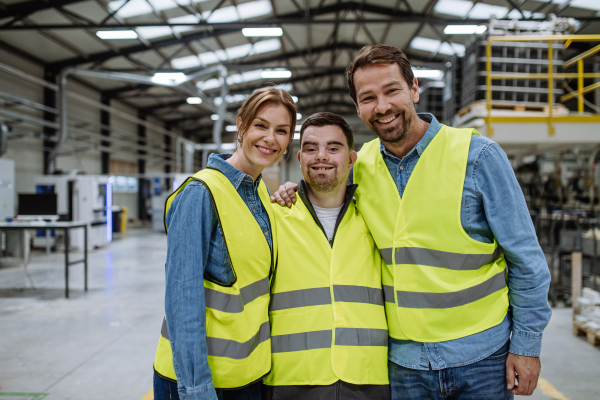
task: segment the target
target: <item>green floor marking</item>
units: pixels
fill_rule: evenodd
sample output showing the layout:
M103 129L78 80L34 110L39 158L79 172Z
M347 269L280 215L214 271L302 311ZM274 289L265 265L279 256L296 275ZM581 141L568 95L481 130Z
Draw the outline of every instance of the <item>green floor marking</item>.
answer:
M24 400L41 400L48 396L50 394L48 393L8 393L0 392L0 397L4 396L7 397L20 397Z

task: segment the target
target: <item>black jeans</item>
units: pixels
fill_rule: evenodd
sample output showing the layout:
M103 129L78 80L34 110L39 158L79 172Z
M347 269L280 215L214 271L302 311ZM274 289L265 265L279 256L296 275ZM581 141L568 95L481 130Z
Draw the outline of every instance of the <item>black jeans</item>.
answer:
M390 400L390 385L356 385L341 381L339 381L331 385L323 386L306 386L302 385L292 386L273 386L263 385L263 399L266 400Z

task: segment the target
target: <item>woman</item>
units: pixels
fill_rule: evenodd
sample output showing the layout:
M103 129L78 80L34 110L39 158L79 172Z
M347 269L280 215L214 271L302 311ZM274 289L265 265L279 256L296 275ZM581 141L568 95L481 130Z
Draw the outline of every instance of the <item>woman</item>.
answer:
M268 314L269 294L269 281L276 258L275 228L267 188L260 178L263 169L276 163L284 153L293 135L296 122L296 109L291 96L282 90L269 87L254 92L244 103L237 118L239 146L234 154L212 154L208 161L208 167L187 180L167 201L165 212L168 244L166 270L165 318L154 364L154 399L219 399L260 400L260 380L270 369L270 335Z

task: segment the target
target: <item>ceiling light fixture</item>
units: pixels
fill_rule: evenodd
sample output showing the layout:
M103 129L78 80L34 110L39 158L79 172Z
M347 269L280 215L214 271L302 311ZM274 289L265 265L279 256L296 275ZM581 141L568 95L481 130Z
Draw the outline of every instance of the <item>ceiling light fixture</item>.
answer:
M419 69L413 69L413 73L414 77L418 78L422 78L437 79L441 78L443 74L441 70Z
M202 98L198 97L188 97L187 99L187 103L190 104L202 104Z
M295 104L296 103L298 102L298 97L296 96L291 96Z
M449 34L479 34L484 33L488 28L484 25L449 25L445 27L443 32L448 35Z
M264 70L266 71L262 71L261 76L264 79L282 79L289 78L292 76L292 72L288 70Z
M227 125L229 126L225 126L227 127L225 128L227 132L236 132L237 130L237 126L235 125Z
M280 37L283 33L282 28L278 27L254 27L250 28L242 28L242 34L246 37Z
M107 31L97 31L96 34L98 37L105 40L110 39L136 39L138 36L136 32L132 30L111 30Z
M302 115L301 113L297 113L296 116L297 120L301 120L302 119Z
M211 120L215 121L219 120L219 118L218 114L212 114L211 116Z
M180 72L176 73L159 73L154 74L151 80L156 83L171 84L185 81L187 77L185 74Z

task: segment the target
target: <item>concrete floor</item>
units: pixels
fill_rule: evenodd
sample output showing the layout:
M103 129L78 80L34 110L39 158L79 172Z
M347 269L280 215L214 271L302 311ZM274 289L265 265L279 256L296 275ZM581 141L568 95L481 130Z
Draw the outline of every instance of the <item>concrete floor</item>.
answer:
M71 298L64 299L64 255L33 252L28 270L37 289L31 289L23 269L13 260L4 260L0 273L0 397L14 400L121 399L141 400L152 386L152 363L163 317L164 269L166 238L164 234L140 230L131 232L102 249L89 253L89 292L83 292L83 265L71 266ZM552 397L537 389L531 399L539 400L548 398L578 400L600 399L600 348L591 346L582 338L573 336L571 330L571 309L557 308L545 333L542 357L542 376L548 383L543 387ZM82 255L75 253L74 259Z

